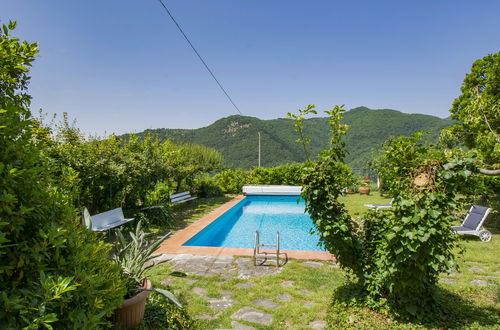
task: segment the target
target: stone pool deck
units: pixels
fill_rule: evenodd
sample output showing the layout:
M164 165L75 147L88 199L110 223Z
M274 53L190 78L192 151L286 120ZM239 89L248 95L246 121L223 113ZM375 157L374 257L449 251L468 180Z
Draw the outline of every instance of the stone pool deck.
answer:
M249 248L204 247L183 246L188 240L233 207L246 197L240 195L209 213L184 229L179 231L163 242L155 253L166 254L185 254L211 256L253 256L253 249ZM328 252L322 251L281 250L279 251L283 254L283 258L310 260L335 260L334 256Z
M219 256L205 256L185 254L161 254L151 261L152 265L168 262L170 271L184 273L181 277L175 278L170 275L160 282L168 287L177 281L183 281L189 284L189 290L205 301L211 312L204 314L196 315L196 318L207 321L217 320L227 310L232 310L230 313L231 327L226 329L233 329L237 330L252 329L263 326L269 326L273 321L274 310L286 308L290 303L300 301L306 310L317 306L318 302L311 298L313 291L305 289L298 290L294 293L290 291L299 285L298 280L278 280L277 285L279 289L275 296L266 298L253 297L246 302L239 301L233 294L234 290L243 290L252 297L259 284L255 282L255 278L263 278L267 276L280 274L287 266L278 268L271 263L259 266L254 266L252 259L247 257ZM322 269L339 268L336 263L329 261L305 261L294 261L308 268ZM218 291L220 295L216 297L208 295L208 290L202 283L200 277L210 278L214 276L218 278ZM323 311L307 324L309 329L322 329L326 327L325 316L327 312ZM221 288L225 281L233 281L238 278L239 282L233 285L233 290ZM316 290L325 290L324 285ZM239 323L243 321L248 324Z

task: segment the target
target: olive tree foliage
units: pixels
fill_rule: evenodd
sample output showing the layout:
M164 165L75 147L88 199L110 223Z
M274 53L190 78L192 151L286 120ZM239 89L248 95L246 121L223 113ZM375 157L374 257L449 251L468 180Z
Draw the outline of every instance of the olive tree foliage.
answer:
M490 175L500 175L500 52L496 52L476 61L472 64L471 71L467 73L461 88L462 94L454 100L453 105L450 110L452 118L460 122L444 131L441 137L441 141L454 141L463 143L477 155L477 161L480 165L479 172Z
M320 243L335 256L341 267L349 273L363 294L356 299L354 303L362 303L375 308L384 307L405 318L423 319L435 314L439 306L435 297L435 287L440 273L450 271L455 265L453 255L455 236L450 224L455 220L453 212L457 206L456 193L462 185L466 185L471 173L470 162L459 155L447 151L430 148L421 142L421 134L394 139L387 142L377 164L388 190L394 196L393 207L385 211L373 211L364 216L361 221L350 217L342 203L338 200L349 181L349 168L343 163L345 152L343 138L348 127L341 123L343 108L338 106L328 112L331 131L330 147L322 152L317 162L310 162L304 173L302 196L306 202L306 207L320 236Z
M125 289L117 266L106 258L110 246L97 242L94 234L76 225L76 215L65 190L58 186L52 176L53 170L44 161L41 144L33 133L37 126L31 115L30 108L31 98L27 91L30 79L29 70L38 52L37 44L19 40L10 34L17 24L11 22L0 31L0 268L0 323L2 328L13 329L35 329L40 327L73 328L96 328L106 326L106 317L121 303Z

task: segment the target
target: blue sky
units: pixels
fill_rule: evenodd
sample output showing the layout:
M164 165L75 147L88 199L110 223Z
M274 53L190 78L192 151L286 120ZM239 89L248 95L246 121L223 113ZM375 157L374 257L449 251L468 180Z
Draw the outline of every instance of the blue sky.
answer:
M473 61L486 55L500 50L500 0L456 1L422 1L218 0L165 0L167 5L244 114L265 119L277 118L313 102L322 110L337 104L346 104L346 109L363 105L372 108L390 108L409 113L422 113L445 117ZM67 112L85 132L101 134L141 131L147 128L195 128L205 126L222 117L237 113L209 75L156 0L94 0L78 1L56 0L1 0L0 20L5 22L10 19L19 21L15 36L40 43L40 56L33 67L30 91L34 98L33 109L41 108L48 113Z

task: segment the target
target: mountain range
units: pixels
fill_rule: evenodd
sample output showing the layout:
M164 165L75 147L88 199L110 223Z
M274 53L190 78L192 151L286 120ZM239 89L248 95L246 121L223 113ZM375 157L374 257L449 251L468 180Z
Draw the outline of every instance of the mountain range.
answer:
M305 161L305 156L302 146L296 142L298 135L295 131L291 120L283 118L268 120L262 120L254 117L234 115L220 119L208 126L196 129L170 129L162 128L146 130L136 134L140 136L151 134L162 140L169 139L175 143L195 143L214 148L221 152L224 157L227 166L245 168L250 168L258 165L258 132L261 136L261 166L269 167L287 163ZM366 107L357 107L344 113L343 123L350 125L345 138L347 152L346 163L354 168L363 168L368 166L368 162L379 152L384 141L393 136L409 135L420 130L428 132L430 141L436 140L440 130L453 124L452 120L439 118L434 116L421 114L407 114L396 110L386 109L370 109ZM316 155L327 147L329 136L328 117L315 117L304 120L304 130L311 139L309 146L312 155Z

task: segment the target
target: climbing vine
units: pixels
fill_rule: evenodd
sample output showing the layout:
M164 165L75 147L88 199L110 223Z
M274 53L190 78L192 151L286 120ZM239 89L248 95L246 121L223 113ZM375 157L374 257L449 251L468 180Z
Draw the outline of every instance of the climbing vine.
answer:
M421 133L388 141L381 156L376 163L387 191L394 197L392 208L381 211L370 211L360 222L352 219L338 200L346 186L349 169L343 162L345 155L343 138L348 126L341 124L343 108L337 106L328 112L331 132L330 147L322 152L319 162L310 163L304 174L302 197L306 200L306 207L320 235L320 242L328 251L335 255L340 266L352 274L364 297L355 301L377 308L384 306L390 308L400 317L421 320L431 317L440 309L436 299L435 290L439 274L451 271L455 266L453 251L456 237L450 226L455 219L453 212L457 207L456 194L466 185L471 174L470 161L457 152L435 149L423 143Z

